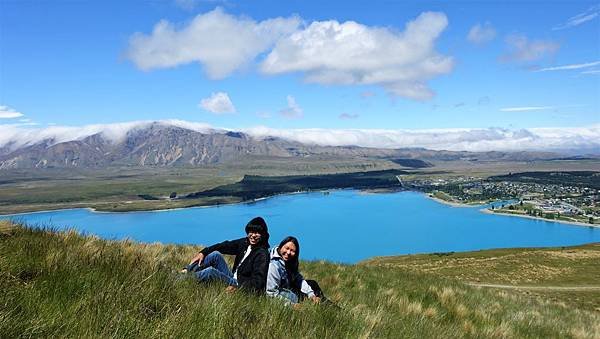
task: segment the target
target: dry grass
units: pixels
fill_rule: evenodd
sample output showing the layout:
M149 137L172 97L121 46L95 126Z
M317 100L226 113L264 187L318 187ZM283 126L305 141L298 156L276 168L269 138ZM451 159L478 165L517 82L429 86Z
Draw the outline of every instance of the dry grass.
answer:
M364 338L379 337L482 337L501 338L524 337L564 337L591 338L600 336L600 313L575 308L549 301L527 298L511 291L501 291L470 287L455 280L407 269L359 265L340 265L321 261L303 262L301 269L306 277L318 280L326 293L340 308L307 303L299 310L295 310L274 299L261 298L241 293L227 294L221 285L201 285L174 273L199 248L191 246L166 246L159 244L141 244L131 241L107 241L94 237L82 237L74 232L57 233L9 226L13 230L0 238L0 332L2 337L199 337L323 337L327 338L354 337Z

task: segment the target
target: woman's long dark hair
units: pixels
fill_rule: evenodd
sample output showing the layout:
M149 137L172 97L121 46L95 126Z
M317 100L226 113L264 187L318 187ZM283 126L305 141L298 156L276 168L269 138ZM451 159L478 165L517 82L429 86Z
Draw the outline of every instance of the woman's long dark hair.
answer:
M288 236L283 239L280 243L278 247L278 254L282 254L279 252L286 243L291 242L296 246L296 255L292 258L287 261L285 261L285 265L288 277L288 280L293 287L298 283L294 279L298 274L299 268L299 264L300 248L298 240L292 236Z

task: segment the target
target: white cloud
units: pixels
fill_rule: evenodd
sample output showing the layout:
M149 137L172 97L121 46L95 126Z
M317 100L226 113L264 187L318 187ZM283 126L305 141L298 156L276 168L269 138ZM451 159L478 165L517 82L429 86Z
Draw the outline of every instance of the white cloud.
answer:
M552 106L526 106L524 107L515 107L501 108L500 111L507 112L516 112L531 111L548 110L556 108Z
M202 99L199 106L204 109L208 111L216 114L220 114L235 113L236 110L227 93L222 92L213 93L209 98Z
M24 114L15 110L15 109L5 106L0 105L0 119L5 119L16 118L24 116Z
M521 34L513 34L506 37L506 42L510 51L510 52L504 55L501 59L505 61L509 61L526 62L538 60L546 56L556 53L560 47L558 43L551 41L535 40L531 41L525 36Z
M46 140L52 140L52 144L75 140L79 140L92 135L100 133L111 142L121 142L126 136L127 132L137 129L147 127L156 121L134 121L130 122L105 124L97 124L81 126L60 126L50 122L46 128L26 128L21 124L0 124L0 147L12 142L11 147L16 148L26 145L31 145ZM189 122L178 120L163 120L157 122L159 123L193 130L205 133L214 130L209 124Z
M494 39L496 35L496 32L491 23L487 22L482 25L478 23L471 28L467 36L467 40L473 43L478 44L482 44L490 41Z
M582 74L600 74L600 70L590 70L588 71L584 71L580 73Z
M297 103L294 97L288 94L287 99L288 107L287 107L279 112L281 115L289 119L298 119L303 117L303 111L299 105Z
M565 70L569 70L587 68L595 66L600 65L600 61L597 61L593 62L577 64L573 64L560 66L550 67L544 68L537 70L537 72L552 71Z
M474 129L444 129L422 130L365 130L355 129L341 130L319 129L305 129L285 130L262 127L251 128L244 131L256 137L262 137L273 136L297 141L309 144L340 146L356 145L366 147L391 148L420 147L436 150L469 151L495 151L550 150L557 151L561 150L600 149L600 124L588 127L570 128L537 128L514 130L498 128Z
M596 5L589 8L584 12L576 15L568 19L566 23L560 25L553 28L553 30L559 30L573 27L577 26L594 19L600 15L600 5Z
M182 26L176 26L167 21L163 20L156 24L151 34L135 33L130 39L126 56L130 59L142 70L150 70L160 68L168 68L195 62L202 64L207 75L213 79L220 79L243 67L254 59L258 55L270 48L281 37L295 31L300 24L300 19L296 17L284 18L280 17L257 22L249 18L231 16L219 8L210 12L196 16L189 24Z
M535 128L514 130L498 128L486 128L426 129L418 130L396 129L276 129L265 127L255 127L240 130L255 138L278 137L310 144L337 146L356 145L366 147L393 148L420 147L436 150L471 151L570 150L600 150L600 123L587 127L559 128ZM72 126L54 126L42 128L34 128L10 124L0 125L0 148L12 142L11 147L15 148L23 145L32 144L52 138L55 143L81 139L100 132L109 140L117 142L122 140L128 132L134 129L148 127L154 121L135 121L131 122L102 125ZM157 123L184 128L204 133L228 130L232 129L214 129L208 124L176 120L164 120Z
M334 20L313 22L303 30L294 33L279 40L260 66L261 71L266 74L278 74L303 71L306 81L320 84L363 85L378 85L395 95L418 100L430 99L435 94L427 85L428 80L451 71L454 63L452 58L440 54L435 51L435 41L448 25L447 17L443 13L425 12L407 24L404 32L395 32L388 28L370 27L351 21L340 23Z

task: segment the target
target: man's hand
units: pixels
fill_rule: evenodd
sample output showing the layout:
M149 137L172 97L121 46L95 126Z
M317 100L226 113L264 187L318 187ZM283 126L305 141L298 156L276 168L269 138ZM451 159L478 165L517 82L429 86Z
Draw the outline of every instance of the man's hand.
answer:
M226 286L228 287L224 290L228 293L234 293L237 289L237 287L235 286L229 285L231 286Z
M195 256L194 256L190 262L190 264L194 264L192 263L197 262L200 264L202 261L204 257L204 256L201 252L199 253Z

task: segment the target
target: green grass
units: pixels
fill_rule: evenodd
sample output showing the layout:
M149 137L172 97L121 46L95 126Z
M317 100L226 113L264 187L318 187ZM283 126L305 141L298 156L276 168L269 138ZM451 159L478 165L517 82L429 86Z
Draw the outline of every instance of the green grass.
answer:
M516 291L526 296L546 296L548 300L553 300L574 307L600 311L600 244L590 244L581 246L553 248L527 248L499 249L459 253L446 253L382 257L373 258L362 263L363 265L403 269L418 273L424 273L457 280L467 283L482 284L496 284L520 287ZM594 290L572 291L562 291L561 288L570 287L590 287L591 285L599 288ZM538 287L551 287L545 290Z
M343 265L320 261L302 262L301 267L305 277L318 280L328 296L340 305L340 309L323 305L304 304L298 311L277 300L240 293L227 294L221 284L201 285L174 272L186 262L200 247L137 243L130 241L109 241L79 235L74 232L54 232L47 230L35 230L3 222L0 228L0 337L179 337L364 337L472 337L476 338L505 337L566 337L591 338L600 336L600 313L563 305L546 299L525 297L516 292L467 286L457 279L400 266L370 265Z
M436 191L432 193L435 198L445 201L451 202L455 202L454 198L448 194L442 191Z

